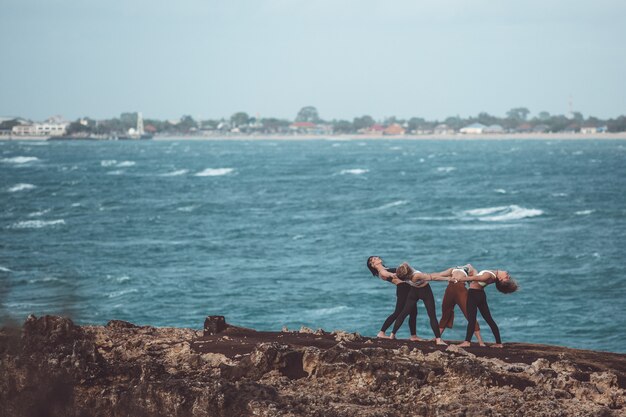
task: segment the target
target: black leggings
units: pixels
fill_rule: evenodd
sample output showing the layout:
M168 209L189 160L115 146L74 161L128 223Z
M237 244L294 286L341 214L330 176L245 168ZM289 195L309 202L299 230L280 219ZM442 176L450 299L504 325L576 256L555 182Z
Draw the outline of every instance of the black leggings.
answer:
M426 285L425 287L419 288L411 287L408 294L406 302L402 311L396 319L392 332L395 334L402 324L407 315L409 315L412 309L416 309L417 301L421 299L424 303L429 317L431 327L436 338L440 338L440 333L437 320L434 297L430 285Z
M499 329L492 317L487 302L485 291L483 290L474 289L470 288L468 292L467 308L468 322L465 340L470 342L473 334L475 330L475 326L477 318L477 310L479 310L482 316L490 327L496 339L496 343L500 344L501 341Z
M384 332L390 327L400 314L405 306L406 302L411 286L407 284L401 284L396 286L396 294L397 298L394 312L388 316L380 330ZM413 304L413 307L409 313L409 326L410 332L412 336L416 335L416 328L417 308L416 304Z

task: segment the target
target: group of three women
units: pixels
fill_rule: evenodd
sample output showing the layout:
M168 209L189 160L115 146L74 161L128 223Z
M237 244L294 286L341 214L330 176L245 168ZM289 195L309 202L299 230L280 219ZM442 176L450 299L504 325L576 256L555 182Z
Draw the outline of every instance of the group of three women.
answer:
M395 268L387 268L379 256L370 256L367 261L367 266L372 274L396 285L396 309L385 321L377 337L387 337L385 331L393 324L392 332L389 337L393 339L408 315L411 340L421 340L416 333L417 301L422 300L426 308L436 343L440 345L447 344L440 338L445 328L452 328L454 317L454 307L458 305L468 321L465 341L458 346L469 347L474 333L480 345L485 346L480 333L480 329L476 319L478 310L493 331L496 342L492 347L502 347L499 329L491 315L484 290L487 285L494 284L500 292L509 293L516 291L518 286L506 270L485 270L478 272L470 264L460 267L451 268L435 273L425 273L415 270L406 262ZM448 286L443 296L441 320L437 321L434 296L429 284L430 281L449 281ZM470 282L469 291L465 286L466 282Z

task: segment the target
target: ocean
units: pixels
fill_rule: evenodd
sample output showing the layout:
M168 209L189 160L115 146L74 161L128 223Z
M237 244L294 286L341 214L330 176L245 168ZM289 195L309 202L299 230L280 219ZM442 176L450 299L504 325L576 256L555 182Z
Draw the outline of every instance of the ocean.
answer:
M469 261L479 269L506 269L522 285L519 292L505 296L490 286L486 295L504 342L542 343L626 353L626 280L622 266L626 242L626 141L594 140L411 141L378 139L361 141L313 140L62 142L0 142L0 316L22 322L28 314L65 314L82 324L103 324L115 318L143 325L201 328L205 315L224 315L229 323L263 330L298 329L302 326L375 335L395 304L395 286L372 276L365 266L368 255L380 255L388 267L407 261L421 271L437 271ZM445 332L445 339L463 339L466 322L458 309L454 329ZM418 336L432 338L425 309L419 302ZM439 312L446 283L431 283ZM494 341L491 332L479 315L485 341ZM409 337L406 323L398 336Z

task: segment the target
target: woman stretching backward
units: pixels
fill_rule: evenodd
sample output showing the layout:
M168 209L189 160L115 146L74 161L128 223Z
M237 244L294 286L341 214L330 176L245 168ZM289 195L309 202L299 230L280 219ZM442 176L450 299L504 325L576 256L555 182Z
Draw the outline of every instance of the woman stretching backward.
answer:
M452 279L448 284L444 293L442 304L442 314L439 323L439 330L442 335L446 328L453 328L455 306L458 305L466 319L468 319L467 308L468 290L465 282L456 282ZM452 276L455 271L458 271L467 277L470 273L477 272L469 267L472 265L468 265L455 267L447 271L446 275ZM478 341L480 346L485 346L481 336L478 321L476 321L474 332Z
M447 345L441 338L437 321L434 297L428 281L441 280L446 280L450 279L445 275L447 271L429 274L414 270L409 264L403 263L397 268L396 273L397 277L402 280L411 280L415 285L410 288L404 308L397 318L390 336L393 340L398 329L401 327L402 323L411 310L416 307L417 301L421 299L424 303L429 317L431 327L435 336L436 345Z
M500 336L499 328L492 317L487 302L487 298L484 289L487 286L495 283L497 289L503 293L510 293L515 292L518 288L516 281L512 279L507 271L501 270L483 270L476 274L467 276L459 271L453 271L452 276L452 280L460 282L471 282L468 292L467 306L468 324L465 341L458 346L463 347L470 347L473 332L475 328L477 313L478 309L482 316L489 325L494 335L496 342L492 347L499 348L503 347Z
M385 320L377 336L380 338L387 338L385 332L393 323L404 308L409 291L411 287L408 282L398 279L395 273L397 268L389 268L385 267L381 258L377 256L370 256L367 261L367 267L373 275L396 285L396 304L394 312ZM416 336L416 327L417 307L415 304L409 313L409 320L410 340L417 341L422 340Z

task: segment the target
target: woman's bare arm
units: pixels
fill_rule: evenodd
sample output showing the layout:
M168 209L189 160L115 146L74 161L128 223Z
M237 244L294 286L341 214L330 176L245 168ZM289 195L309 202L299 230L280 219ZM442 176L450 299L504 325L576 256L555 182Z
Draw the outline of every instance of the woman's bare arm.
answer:
M449 281L449 276L445 275L445 271L440 272L442 273L435 273L429 274L427 273L417 272L412 275L411 279L413 282L422 281Z
M464 272L460 271L454 271L452 275L452 280L459 282L478 281L483 282L488 280L493 277L491 274L485 273L478 275L473 275L467 276Z

